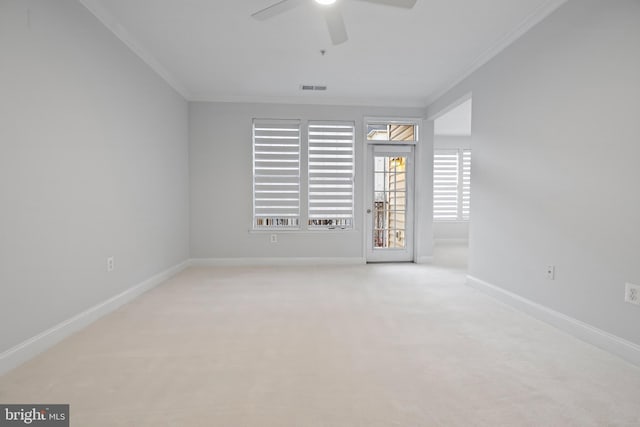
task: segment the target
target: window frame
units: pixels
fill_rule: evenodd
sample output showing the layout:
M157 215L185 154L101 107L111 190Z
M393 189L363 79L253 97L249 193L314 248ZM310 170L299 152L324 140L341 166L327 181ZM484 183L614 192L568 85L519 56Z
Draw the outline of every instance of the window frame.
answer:
M389 117L366 116L363 121L363 138L366 144L398 145L413 145L418 146L420 141L420 136L422 121L422 119L416 118ZM368 139L368 129L370 125L414 125L414 140L410 141L396 140L380 140Z

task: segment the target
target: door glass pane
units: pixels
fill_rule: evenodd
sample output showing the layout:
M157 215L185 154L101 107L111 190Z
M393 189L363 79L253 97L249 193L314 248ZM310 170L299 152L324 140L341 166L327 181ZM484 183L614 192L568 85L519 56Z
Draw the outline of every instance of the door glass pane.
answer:
M407 158L403 156L375 156L374 167L374 217L373 238L374 248L383 249L404 249L406 245L405 237L406 227L406 200L407 196L406 177L406 170Z

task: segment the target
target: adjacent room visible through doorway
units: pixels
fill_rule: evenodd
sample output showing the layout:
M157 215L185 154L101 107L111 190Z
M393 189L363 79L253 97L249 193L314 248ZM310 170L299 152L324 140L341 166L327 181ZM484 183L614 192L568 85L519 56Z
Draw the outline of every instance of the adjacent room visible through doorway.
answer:
M468 262L469 225L472 214L471 197L471 181L472 99L469 97L434 120L434 176L433 181L434 189L433 212L434 222L433 226L434 234L434 262L439 265L465 269Z

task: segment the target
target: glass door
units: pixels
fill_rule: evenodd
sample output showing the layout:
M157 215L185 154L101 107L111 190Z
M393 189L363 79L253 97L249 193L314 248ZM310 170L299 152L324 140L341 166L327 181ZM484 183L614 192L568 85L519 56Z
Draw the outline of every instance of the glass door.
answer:
M385 146L375 145L370 147L368 206L367 210L368 238L367 262L390 262L413 261L413 146Z

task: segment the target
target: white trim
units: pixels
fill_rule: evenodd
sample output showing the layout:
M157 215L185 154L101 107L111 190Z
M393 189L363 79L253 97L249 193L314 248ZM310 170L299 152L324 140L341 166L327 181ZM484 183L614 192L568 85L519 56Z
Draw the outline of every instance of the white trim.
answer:
M248 258L212 258L192 259L188 262L190 266L208 267L229 266L303 266L326 265L362 265L366 263L365 259L360 257L335 258L321 257L274 257L270 258L262 257Z
M417 257L415 261L416 264L432 264L434 259L434 257L432 256L419 256L421 257Z
M423 96L409 97L334 97L327 96L317 93L308 93L298 96L265 96L243 95L230 96L213 93L209 94L196 94L188 100L195 102L236 103L280 104L303 105L340 106L371 107L398 108L424 108L425 105Z
M188 266L189 262L185 261L138 284L109 299L90 308L44 331L5 351L0 354L0 375L10 371L78 331L82 329L104 316L110 313L167 280Z
M425 105L428 106L452 89L492 59L552 13L568 0L548 0L537 8L522 21L510 31L496 41L496 43L472 61L468 68L458 76L440 89L434 92L425 99Z
M412 124L416 126L420 126L422 124L423 118L419 117L392 116L391 116L364 116L363 119L365 124L364 129L366 130L368 124L395 124L408 125ZM416 140L417 140L419 135L416 135Z
M434 244L435 246L440 245L459 245L468 246L469 242L469 238L434 238Z
M360 233L360 231L355 228L344 229L312 228L271 229L264 228L260 229L249 229L247 232L250 234L260 235L261 234L297 234L320 233Z
M413 153L413 145L403 145L393 146L389 144L382 145L380 144L373 145L373 150L374 154L385 154L394 155L398 153L411 154Z
M117 21L114 16L110 13L100 4L99 0L77 0L84 6L109 30L128 47L143 61L168 84L184 98L191 101L191 95L184 85L177 79L146 49L120 24Z
M536 318L557 328L575 337L620 357L633 364L640 366L640 346L634 343L599 329L595 327L522 297L470 275L466 278L468 285Z
M434 121L438 119L466 102L473 99L473 95L471 91L461 97L457 99L451 103L447 106L435 113L428 116L427 119L428 120ZM434 136L438 137L447 136L466 137L470 137L472 134L456 135L450 135L436 134L434 128Z

